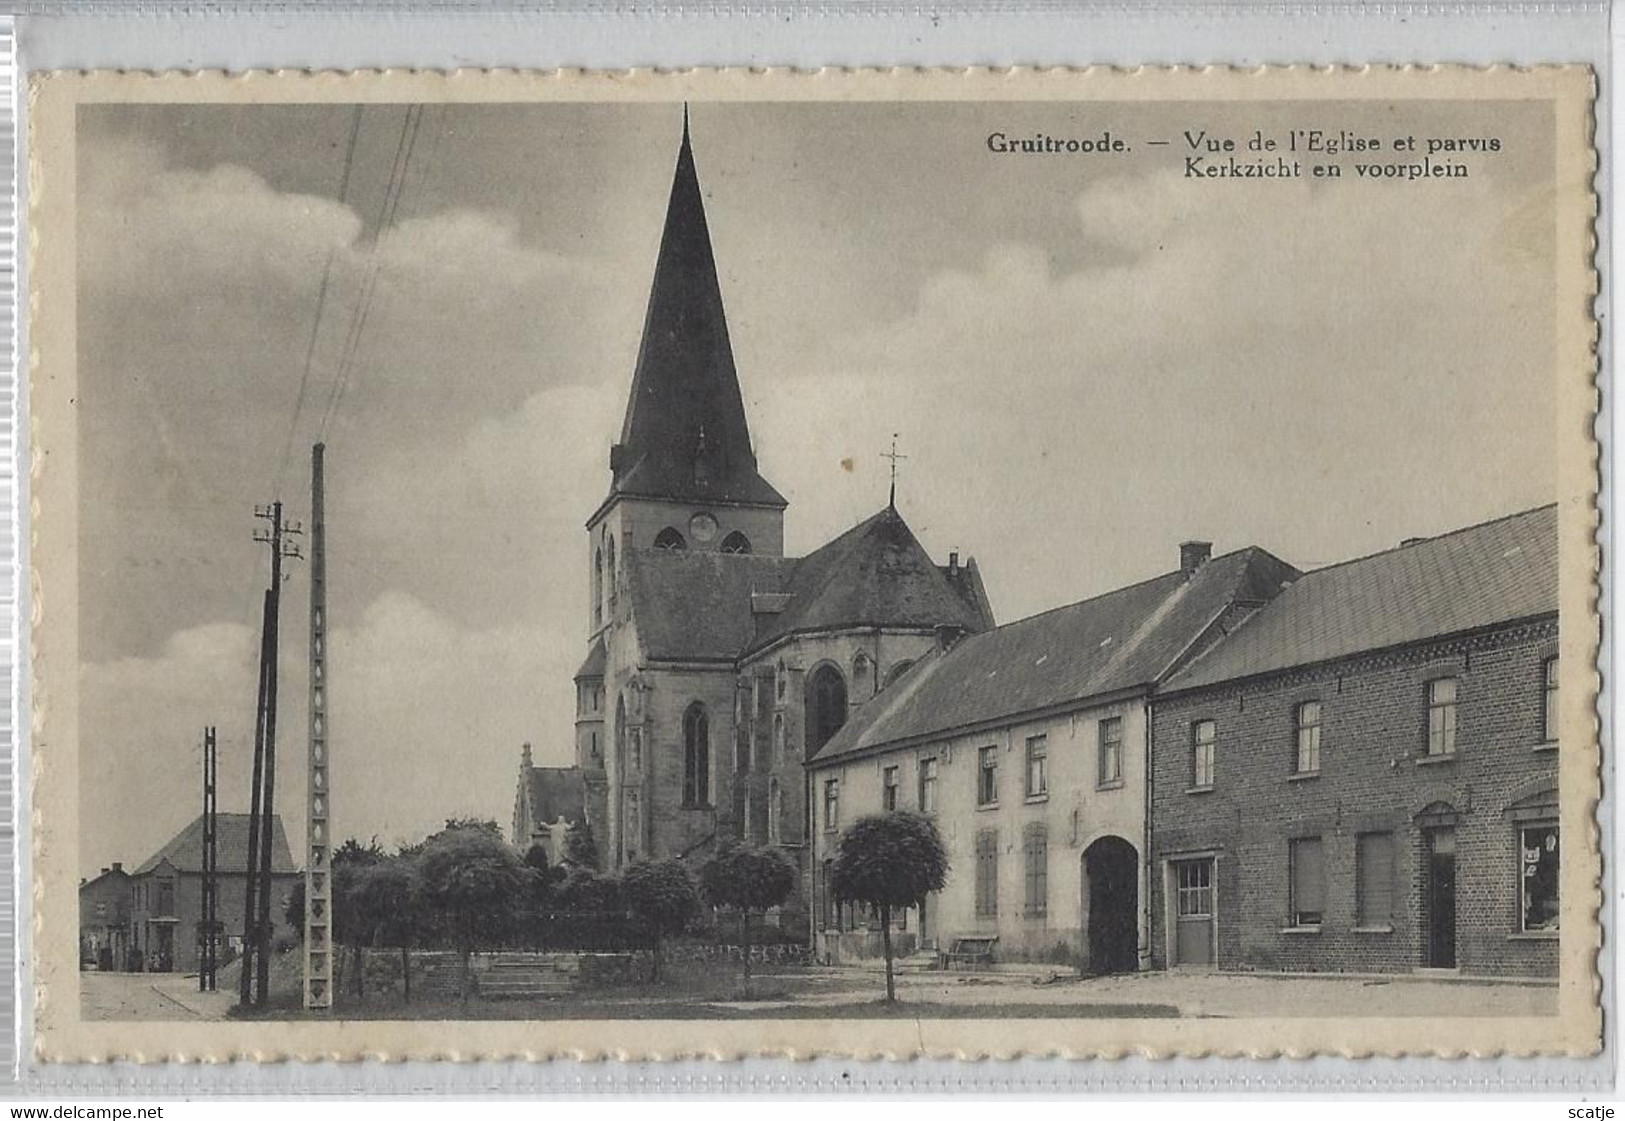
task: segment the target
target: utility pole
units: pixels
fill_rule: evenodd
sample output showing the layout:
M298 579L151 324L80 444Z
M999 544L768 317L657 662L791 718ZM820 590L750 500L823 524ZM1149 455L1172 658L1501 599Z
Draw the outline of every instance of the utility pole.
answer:
M318 443L312 447L309 666L309 735L307 795L307 852L305 882L304 1005L308 1009L328 1009L333 1006L333 901L331 879L331 779L327 716L327 646L325 578L324 444Z
M266 590L263 600L258 692L255 723L253 764L246 865L244 871L244 918L239 979L239 1004L246 1006L252 1003L256 951L260 941L258 933L258 891L259 847L264 758L264 733L268 667L273 660L267 653L271 639L272 591Z
M255 516L269 522L268 528L256 532L253 539L270 547L270 585L266 591L261 653L260 710L257 717L254 787L250 814L249 863L245 909L253 923L245 923L245 953L240 991L243 1001L262 1006L268 1000L270 935L273 925L271 914L271 889L274 851L276 732L278 680L277 665L281 584L283 580L283 560L300 558L298 546L287 538L303 533L300 526L283 521L281 501L275 501L267 507L256 507ZM250 962L247 950L253 944L253 987L250 991Z
M199 927L203 939L200 951L199 992L211 992L217 990L218 938L217 813L217 744L215 726L207 726L204 732L203 759L203 829L201 917Z

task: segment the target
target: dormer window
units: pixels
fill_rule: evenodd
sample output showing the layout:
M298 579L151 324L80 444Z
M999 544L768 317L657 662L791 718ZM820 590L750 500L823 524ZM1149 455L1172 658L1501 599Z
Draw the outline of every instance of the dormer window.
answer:
M734 531L727 535L722 542L720 548L721 553L736 555L748 555L752 551L750 542L744 534L738 531Z
M687 549L687 542L681 533L675 528L669 526L662 529L657 535L654 542L654 546L657 550L672 551L682 551Z

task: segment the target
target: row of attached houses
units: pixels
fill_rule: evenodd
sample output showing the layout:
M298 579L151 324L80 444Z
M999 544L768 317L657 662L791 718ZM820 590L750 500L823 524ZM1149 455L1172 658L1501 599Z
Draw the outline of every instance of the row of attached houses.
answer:
M1259 547L1212 558L1202 542L1183 545L1178 569L1128 588L942 644L865 705L808 761L810 918L819 955L835 961L874 952L873 918L836 904L826 884L843 825L869 813L912 808L936 816L953 869L945 888L895 920L904 947L992 939L996 959L1075 961L1094 973L1162 967L1377 972L1439 967L1473 974L1556 975L1558 923L1557 720L1557 509L1545 507L1304 574Z

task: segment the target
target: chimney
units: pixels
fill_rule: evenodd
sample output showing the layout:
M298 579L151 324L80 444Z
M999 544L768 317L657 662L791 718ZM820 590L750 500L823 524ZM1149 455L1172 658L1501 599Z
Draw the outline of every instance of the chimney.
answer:
M112 871L117 872L123 872L123 863L114 861L111 866Z
M100 875L105 875L109 873L110 869L109 867L103 866L100 870Z
M528 742L523 744L522 751L522 767L527 770L533 767L532 745Z
M944 623L935 625L936 644L939 650L945 652L952 649L966 633L965 628L957 624Z
M960 569L960 557L959 553L956 549L950 551L948 561L948 574L950 578L957 577Z
M1188 577L1192 575L1212 557L1212 542L1192 540L1180 544L1180 568L1183 574Z

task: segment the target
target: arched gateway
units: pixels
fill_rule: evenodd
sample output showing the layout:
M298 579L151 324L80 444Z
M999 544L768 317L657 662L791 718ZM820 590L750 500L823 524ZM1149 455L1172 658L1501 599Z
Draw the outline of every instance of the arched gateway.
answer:
M1087 920L1085 932L1089 971L1095 974L1131 972L1138 968L1138 855L1133 845L1120 837L1103 836L1088 846L1082 858Z

